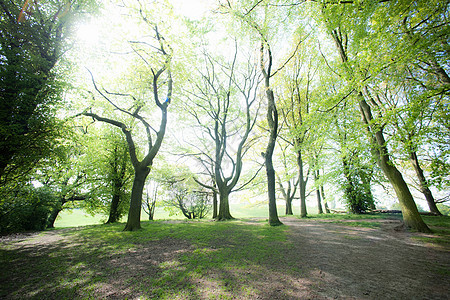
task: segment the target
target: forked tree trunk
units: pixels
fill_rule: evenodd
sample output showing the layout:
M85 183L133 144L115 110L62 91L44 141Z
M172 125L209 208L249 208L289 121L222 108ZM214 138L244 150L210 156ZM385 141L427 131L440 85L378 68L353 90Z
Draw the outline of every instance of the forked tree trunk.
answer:
M288 197L284 200L286 200L286 207L285 214L288 215L293 215L292 206L292 198L290 197Z
M427 225L423 222L411 193L406 183L401 174L395 166L390 160L389 154L387 149L385 140L381 128L378 126L373 126L373 119L370 107L364 99L362 94L359 94L360 100L359 104L362 116L369 134L372 150L377 160L378 164L394 189L400 204L403 216L403 220L406 227L414 229L420 232L431 232Z
M288 185L287 190L285 190L280 178L277 175L277 180L279 187L280 190L285 200L285 214L288 215L293 215L292 208L292 201L295 194L296 188L295 184L294 187L294 191L292 191L291 187L291 183L288 179Z
M136 168L135 170L130 203L130 208L129 210L127 224L123 231L132 231L137 230L141 228L140 223L141 212L142 206L142 197L146 179L150 171L151 164L149 167L145 166Z
M424 195L428 205L430 212L438 215L442 215L437 206L434 198L431 191L428 186L428 183L426 179L423 171L419 163L419 162L416 151L412 151L410 154L410 160L413 166L417 176L419 180L420 189L421 191Z

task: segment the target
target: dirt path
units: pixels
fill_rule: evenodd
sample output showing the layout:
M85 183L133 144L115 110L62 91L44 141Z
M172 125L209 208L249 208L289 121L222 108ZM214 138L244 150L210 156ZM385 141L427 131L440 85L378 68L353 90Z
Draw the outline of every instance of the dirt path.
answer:
M305 270L307 279L316 283L317 289L310 294L311 298L346 299L450 299L450 279L448 275L450 268L450 254L449 249L439 249L413 239L412 233L394 230L401 222L394 220L380 220L382 228L373 228L351 227L330 223L314 221L302 221L292 218L284 218L283 222L290 227L290 234L296 246L290 255L299 257L296 264Z

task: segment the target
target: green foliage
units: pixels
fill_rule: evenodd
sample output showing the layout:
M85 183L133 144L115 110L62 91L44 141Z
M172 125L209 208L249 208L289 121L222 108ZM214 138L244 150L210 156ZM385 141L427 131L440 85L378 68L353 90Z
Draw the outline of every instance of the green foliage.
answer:
M45 187L41 187L37 188L30 184L20 184L13 188L3 186L0 190L0 234L24 231L29 231L44 230L47 225L47 219L53 207L58 200L54 192Z
M201 219L207 216L211 209L211 200L207 191L199 190L199 186L193 182L184 178L178 179L174 178L165 183L167 191L165 197L164 203L167 209L173 211L173 208L182 212L185 217L189 219L194 219L198 218Z
M63 78L56 72L55 67L67 46L66 42L70 32L70 26L75 19L76 15L85 9L87 4L95 1L84 1L80 0L73 3L73 8L63 14L66 4L60 1L30 2L36 8L27 10L22 21L17 18L24 1L2 1L0 12L0 139L0 182L6 182L29 171L40 159L49 155L61 133L57 128L59 121L56 117L57 104L62 100Z
M437 205L437 206L439 210L443 215L450 216L450 206L445 204L440 203L438 204Z

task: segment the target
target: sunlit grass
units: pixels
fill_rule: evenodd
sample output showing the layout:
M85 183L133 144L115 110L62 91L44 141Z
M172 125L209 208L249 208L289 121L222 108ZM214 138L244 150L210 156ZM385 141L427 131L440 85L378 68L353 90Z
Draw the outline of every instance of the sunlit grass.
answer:
M25 291L31 297L43 299L78 298L89 298L101 286L117 276L124 278L122 284L131 286L134 293L142 294L141 299L194 299L199 291L195 282L213 273L225 275L212 279L219 289L213 291L223 296L251 292L253 286L246 284L252 280L251 274L244 271L250 268L263 274L265 268L276 268L283 259L282 251L288 247L287 233L288 227L271 227L266 224L247 224L242 221L216 222L206 221L187 222L146 221L142 223L142 230L131 232L122 231L124 224L96 225L75 229L67 229L59 233L64 238L37 252L32 253L22 250L21 246L13 242L7 247L0 246L0 261L3 271L0 277L1 282L12 281L8 278L29 278L25 281L15 280L13 286L3 286L0 290L0 299L12 291L17 299ZM168 253L174 249L181 249L168 259L164 257L159 264L144 262L153 255L149 250L153 247L166 247L167 244L176 246L167 248ZM140 279L127 281L127 273L121 273L124 269L129 271L133 278ZM130 260L135 254L140 258L136 263ZM120 261L121 270L114 265L114 261Z

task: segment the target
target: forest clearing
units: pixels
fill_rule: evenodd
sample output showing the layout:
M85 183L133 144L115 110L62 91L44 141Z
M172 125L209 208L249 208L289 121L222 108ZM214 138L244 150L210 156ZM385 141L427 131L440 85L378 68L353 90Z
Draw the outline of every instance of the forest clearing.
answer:
M5 299L447 299L450 286L450 217L426 217L426 222L437 233L433 235L395 229L402 224L398 216L369 216L365 218L346 216L300 219L293 217L281 217L285 226L269 227L265 218L247 219L224 222L171 220L167 221L143 222L143 229L135 232L122 232L123 224L89 226L2 237L1 247L0 298Z
M450 299L450 0L0 0L0 299L406 299Z

